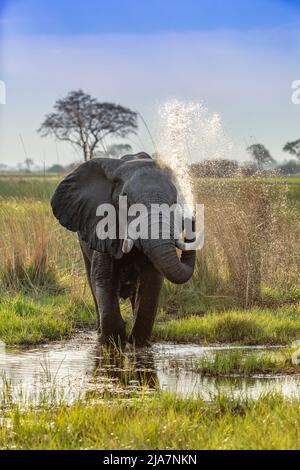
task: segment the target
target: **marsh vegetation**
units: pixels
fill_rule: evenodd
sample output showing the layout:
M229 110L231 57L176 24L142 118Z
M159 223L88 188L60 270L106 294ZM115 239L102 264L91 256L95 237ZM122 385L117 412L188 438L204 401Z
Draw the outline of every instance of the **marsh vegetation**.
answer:
M266 396L256 400L234 400L219 396L214 402L209 404L201 399L183 399L170 394L165 393L150 397L146 396L132 400L117 399L100 401L96 404L79 402L70 407L65 405L43 409L30 408L25 411L16 406L10 408L3 419L0 434L0 448L19 449L166 449L253 449L298 449L300 437L299 413L300 409L299 399L285 400L280 395Z
M164 285L158 317L154 329L154 341L206 345L225 345L290 346L294 340L300 339L300 290L299 279L300 257L300 179L240 178L219 179L199 178L194 181L194 190L198 201L205 204L205 249L198 254L196 273L186 286ZM299 448L299 398L275 394L250 399L216 395L210 402L199 397L185 398L163 392L153 391L139 396L119 396L103 395L98 399L81 398L71 405L61 401L48 408L46 399L39 410L28 402L25 410L15 401L3 400L3 425L0 432L0 446L6 448L242 448ZM7 177L0 178L0 218L1 222L0 245L0 340L11 346L37 345L54 341L65 341L82 331L93 328L95 324L94 306L85 279L84 269L76 236L60 227L52 215L48 202L59 177ZM179 366L203 378L229 376L251 377L256 374L295 376L294 391L298 386L298 366L291 362L291 349L276 351L267 349L261 355L219 350L212 356L205 356ZM128 324L132 321L129 304L122 302L122 313ZM130 416L132 424L130 434L126 424ZM257 426L258 416L263 426ZM110 425L114 422L113 436Z

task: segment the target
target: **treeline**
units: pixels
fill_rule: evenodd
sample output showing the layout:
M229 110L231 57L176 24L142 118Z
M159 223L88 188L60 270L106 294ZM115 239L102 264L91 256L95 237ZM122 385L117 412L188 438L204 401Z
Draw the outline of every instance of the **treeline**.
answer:
M276 175L276 174L284 176L294 175L300 173L300 161L299 163L293 160L284 163L270 168L263 168L253 162L248 162L240 164L236 161L223 159L225 160L207 160L199 163L195 163L190 166L192 175L198 177L226 178L240 176L265 176Z
M190 165L191 172L193 176L198 177L227 178L238 176L253 176L257 175L262 176L267 176L276 174L286 176L291 175L300 174L300 163L292 160L271 168L262 168L253 162L239 163L236 161L223 159L221 160L206 160L198 163L194 163ZM47 169L47 173L63 174L71 171L81 163L73 163L67 166L63 166L58 164L55 164Z

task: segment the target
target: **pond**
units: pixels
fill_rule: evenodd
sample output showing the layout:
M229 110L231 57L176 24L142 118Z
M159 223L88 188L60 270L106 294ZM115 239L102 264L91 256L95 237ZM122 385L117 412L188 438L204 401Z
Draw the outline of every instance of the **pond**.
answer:
M300 375L257 375L247 378L234 375L226 377L210 377L191 371L192 364L204 356L213 356L218 351L240 349L245 355L251 353L259 354L271 348L228 346L206 346L165 343L156 343L150 348L139 350L128 348L122 353L110 352L100 347L95 332L78 333L72 340L24 349L9 348L2 344L0 348L0 372L2 376L0 383L0 397L4 400L34 400L44 400L59 399L66 400L70 403L79 398L84 398L88 395L101 397L107 394L131 396L137 393L148 393L157 388L174 392L182 396L198 396L210 401L221 392L236 398L257 398L262 394L270 392L281 392L285 397L300 396Z

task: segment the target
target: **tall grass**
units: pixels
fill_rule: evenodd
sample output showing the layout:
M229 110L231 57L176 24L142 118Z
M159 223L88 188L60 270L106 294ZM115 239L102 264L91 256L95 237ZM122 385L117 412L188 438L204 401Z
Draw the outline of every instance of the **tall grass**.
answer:
M266 181L261 179L241 178L233 180L208 180L198 179L194 187L198 202L204 203L205 209L205 223L206 241L204 250L198 263L205 266L205 273L211 282L207 281L208 291L232 295L242 307L249 307L262 301L262 289L263 285L290 288L299 281L300 253L300 230L299 213L287 197L289 187L274 180Z
M62 229L52 215L49 203L38 201L8 199L0 201L0 219L2 229L0 233L0 288L11 291L26 290L53 292L58 292L64 287L66 279L78 278L82 271L82 265L75 235Z
M33 175L29 176L0 176L0 198L10 198L44 200L50 200L51 197L61 177L53 176L36 176Z
M287 197L287 185L271 180L241 178L228 180L196 179L195 184L196 201L205 205L205 247L197 256L197 264L194 276L189 283L183 286L176 286L166 282L161 296L161 307L171 313L190 313L201 314L212 308L223 309L237 306L248 307L266 300L262 295L263 290L268 292L267 301L279 303L281 298L288 298L288 293L299 281L300 251L300 225L299 210L295 208L295 202ZM6 179L0 179L0 195L8 196L0 200L0 288L15 291L21 290L55 292L67 288L77 295L83 291L85 284L85 274L76 235L62 228L52 215L49 200L57 182L56 178L44 178ZM16 194L17 198L8 197Z

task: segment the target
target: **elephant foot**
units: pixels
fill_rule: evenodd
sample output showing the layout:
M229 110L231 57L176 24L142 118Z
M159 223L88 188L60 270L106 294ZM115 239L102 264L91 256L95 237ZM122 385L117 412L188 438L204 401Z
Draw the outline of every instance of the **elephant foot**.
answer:
M98 329L99 341L102 345L109 346L123 347L126 343L127 338L126 335L126 325L123 320L117 325L102 325L100 329Z
M140 337L136 335L132 334L131 334L128 339L128 342L134 346L134 347L139 348L151 347L151 342L149 339Z
M106 347L111 348L123 349L126 344L126 337L124 337L124 335L117 334L115 333L110 335L106 334L100 333L98 337L99 344Z
M106 335L100 334L98 338L99 344L101 347L105 347L106 349L110 349L123 350L126 344L126 339L123 338L118 335L119 336L113 335L108 336Z

